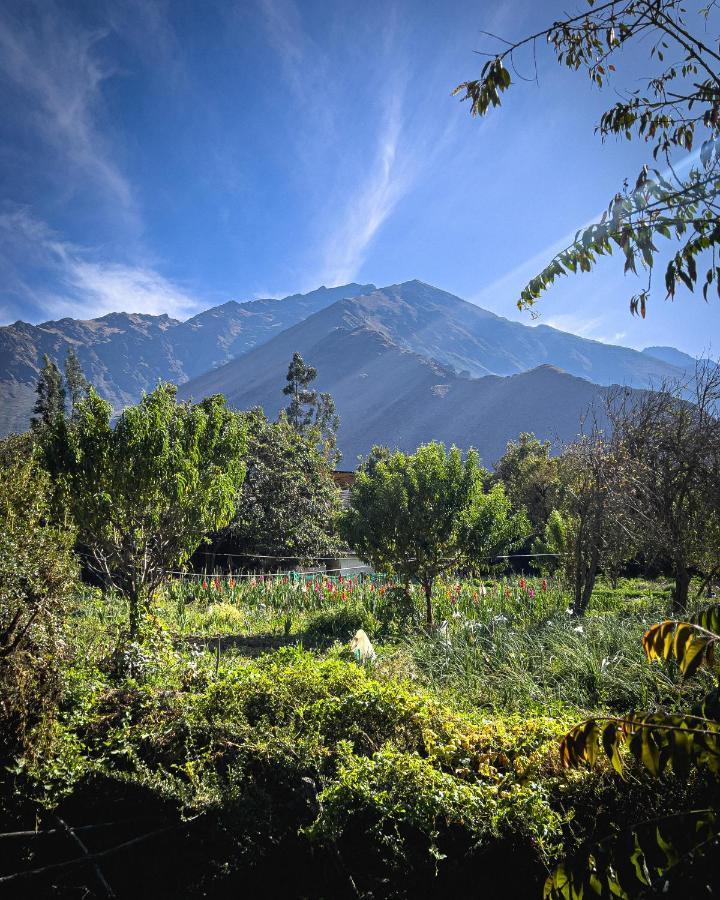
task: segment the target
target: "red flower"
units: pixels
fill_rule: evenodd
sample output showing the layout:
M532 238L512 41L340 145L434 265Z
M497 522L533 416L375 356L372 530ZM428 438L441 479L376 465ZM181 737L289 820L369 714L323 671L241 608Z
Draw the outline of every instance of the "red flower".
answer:
M208 584L206 580L203 580L202 584L202 588L206 590L208 588Z

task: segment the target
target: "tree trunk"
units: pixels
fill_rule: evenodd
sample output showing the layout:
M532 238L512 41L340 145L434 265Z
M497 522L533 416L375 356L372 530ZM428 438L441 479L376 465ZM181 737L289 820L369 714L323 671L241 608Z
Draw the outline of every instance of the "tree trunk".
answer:
M599 551L595 548L588 563L587 570L583 573L584 577L578 575L576 587L575 603L573 610L573 614L579 616L584 614L589 604L596 580L599 560Z
M687 608L688 602L688 595L691 576L684 564L677 564L675 575L675 586L672 597L672 612L677 614L682 612Z
M422 583L425 595L426 605L426 624L429 630L433 625L433 616L432 593L432 581Z
M133 642L140 641L143 622L147 609L147 597L142 589L132 589L128 592L129 610L129 640Z

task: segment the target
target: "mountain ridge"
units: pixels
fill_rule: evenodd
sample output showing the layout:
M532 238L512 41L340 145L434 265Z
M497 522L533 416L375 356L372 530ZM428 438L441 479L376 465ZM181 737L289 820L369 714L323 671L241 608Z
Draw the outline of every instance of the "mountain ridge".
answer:
M463 378L516 374L547 363L598 384L620 383L645 388L651 381L677 377L685 371L647 353L593 341L543 325L534 327L509 320L417 279L381 288L355 283L277 298L261 298L241 303L233 299L181 321L167 315L115 312L88 321L66 318L33 325L21 322L0 329L0 432L26 428L34 400L34 392L44 352L60 364L71 345L77 352L89 379L117 412L163 379L181 384L209 373L267 344L280 334L306 322L311 329L317 315L341 303L319 326L326 340L330 317L335 327L360 326L382 336L398 350L406 350L441 365Z
M279 334L265 344L224 365L184 384L179 390L179 398L196 400L221 392L231 406L243 410L258 405L273 419L288 400L282 393L288 362L295 351L318 370L316 388L332 394L341 420L337 443L344 455L344 466L351 466L377 442L409 451L419 444L435 439L465 447L476 446L485 464L490 466L502 453L507 442L525 429L557 443L575 438L582 414L594 403L600 406L608 389L547 364L508 376L488 375L476 378L458 374L445 364L394 343L386 333L356 315L363 298L342 300Z

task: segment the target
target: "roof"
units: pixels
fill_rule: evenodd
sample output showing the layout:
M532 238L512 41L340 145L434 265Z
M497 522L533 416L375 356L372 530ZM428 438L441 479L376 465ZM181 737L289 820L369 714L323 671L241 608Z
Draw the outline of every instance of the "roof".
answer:
M356 474L354 471L344 470L335 470L332 474L336 486L342 490L349 490L352 486L354 482Z

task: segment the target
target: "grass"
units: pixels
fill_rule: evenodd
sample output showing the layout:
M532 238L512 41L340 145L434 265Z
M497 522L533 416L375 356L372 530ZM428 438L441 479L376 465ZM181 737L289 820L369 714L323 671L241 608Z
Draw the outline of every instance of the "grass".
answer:
M566 614L569 598L558 581L518 577L437 584L435 602L440 627L429 635L423 627L421 597L407 598L387 581L242 582L170 583L158 596L146 645L124 651L133 654L132 677L117 678L115 653L128 613L123 599L83 588L70 615L66 636L65 695L51 751L27 762L17 776L40 807L49 806L75 822L111 821L137 808L177 829L192 820L195 838L173 837L162 852L139 850L141 865L110 867L113 882L136 894L133 870L153 873L154 896L232 896L252 888L257 896L341 896L347 893L347 871L365 897L458 896L479 878L509 879L504 897L538 896L544 872L565 846L594 835L596 807L611 822L631 817L639 803L650 811L659 801L647 779L634 773L630 793L606 772L562 774L555 748L569 725L593 713L682 708L712 684L708 672L683 687L670 667L649 666L640 639L648 624L667 615L669 593L663 582L599 583L586 617L579 621ZM347 641L362 626L378 650L378 662L361 668L351 658ZM663 802L681 806L692 786L668 779ZM79 894L88 884L79 875L64 886ZM292 864L301 875L284 881Z

